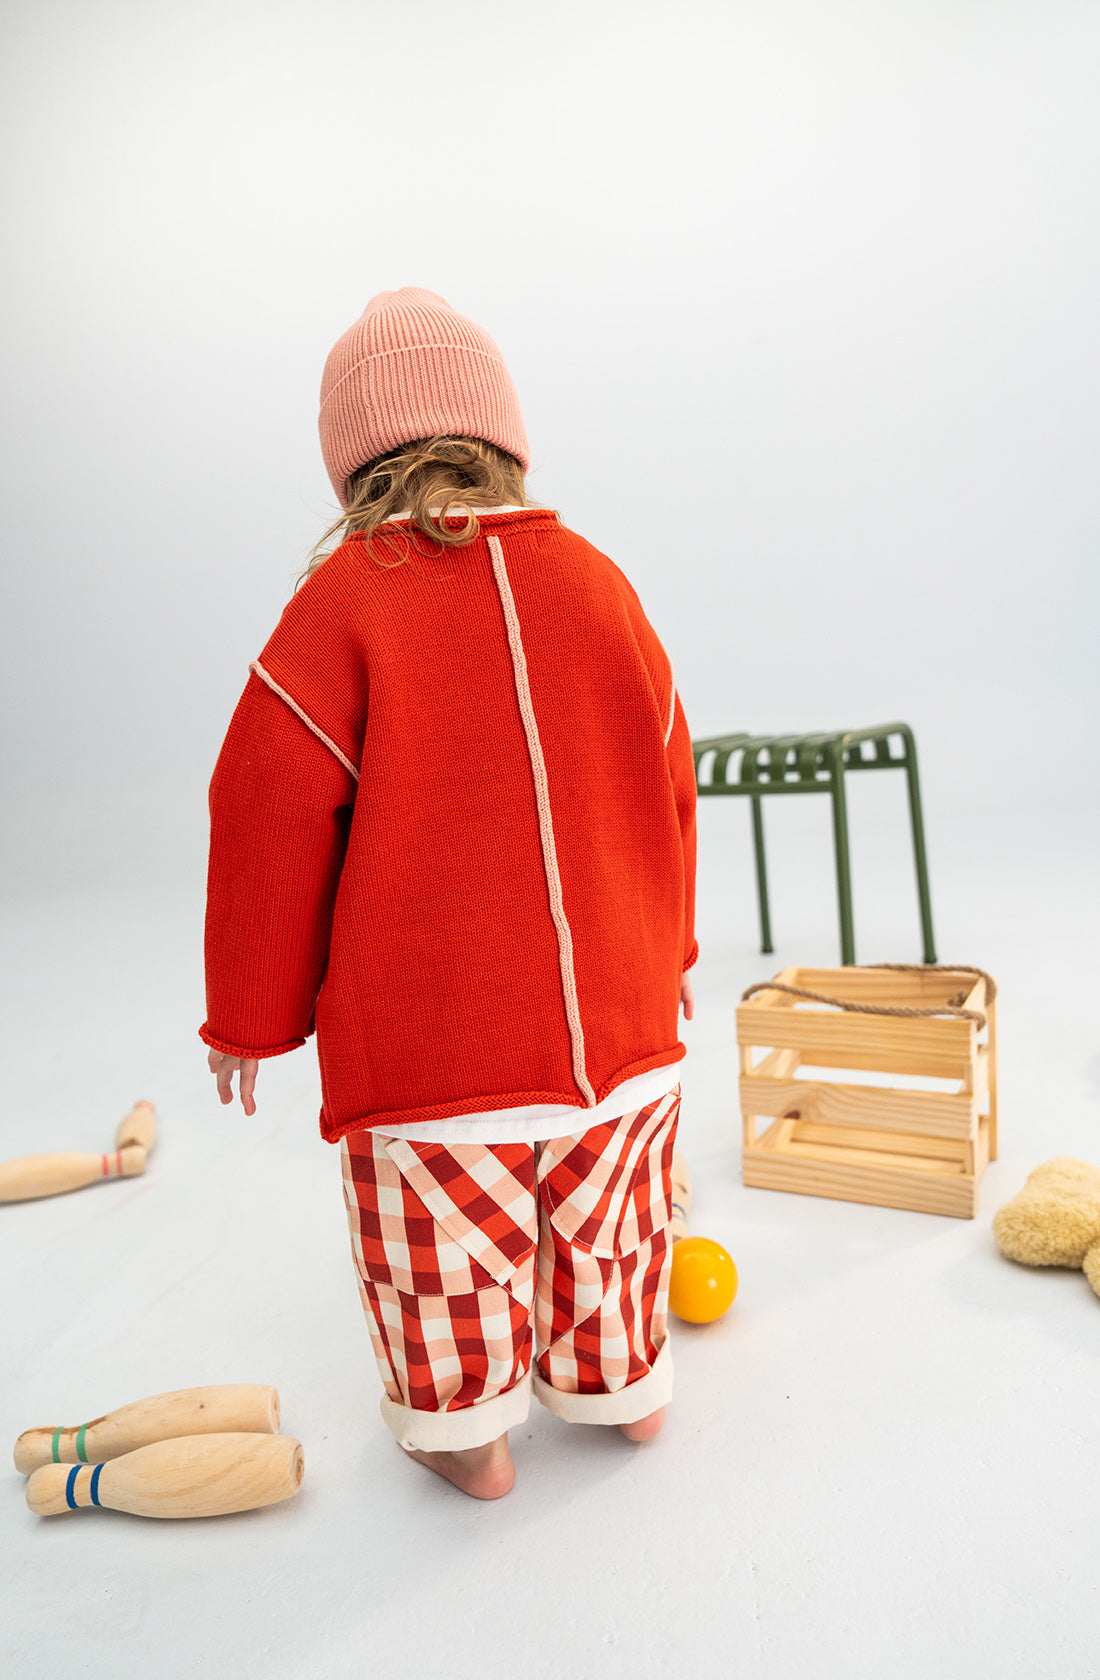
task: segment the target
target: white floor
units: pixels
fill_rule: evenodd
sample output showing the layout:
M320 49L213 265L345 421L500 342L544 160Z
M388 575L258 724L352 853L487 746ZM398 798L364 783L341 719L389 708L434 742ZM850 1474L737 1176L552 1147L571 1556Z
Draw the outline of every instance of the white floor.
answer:
M215 1106L194 1029L201 1016L199 889L192 857L177 883L55 889L8 902L4 1157L52 1148L104 1149L129 1102L148 1093L162 1112L162 1139L145 1178L0 1210L5 1365L0 1436L42 1423L76 1423L142 1394L214 1381L270 1381L281 1389L285 1430L304 1441L307 1471L301 1497L279 1508L208 1522L157 1523L102 1511L36 1520L11 1469L2 1485L4 1674L11 1680L103 1676L394 1677L736 1680L1094 1680L1100 1673L1097 1300L1080 1273L1028 1271L1000 1259L989 1219L1038 1161L1060 1152L1098 1161L1097 874L1088 838L933 826L933 883L941 957L988 967L1001 979L1002 1158L985 1176L980 1217L970 1222L745 1190L739 1179L732 1010L742 987L787 963L836 961L827 817L823 802L773 803L775 958L757 954L745 808L725 801L701 810L699 1009L685 1071L682 1143L697 1182L693 1228L726 1244L741 1270L740 1298L721 1324L676 1330L677 1394L663 1438L644 1448L537 1413L512 1439L520 1480L503 1503L478 1506L403 1459L378 1418L378 1387L348 1257L335 1154L317 1138L315 1075L307 1052L264 1066L255 1121ZM919 958L904 836L869 794L855 812L859 956L866 961Z

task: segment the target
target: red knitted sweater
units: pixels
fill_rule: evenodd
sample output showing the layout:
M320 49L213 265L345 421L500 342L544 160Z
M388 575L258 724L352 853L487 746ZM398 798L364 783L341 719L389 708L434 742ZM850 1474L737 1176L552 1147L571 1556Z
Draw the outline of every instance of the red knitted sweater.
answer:
M680 975L696 958L693 930L695 777L690 742L668 659L622 572L547 510L483 515L479 538L451 551L400 524L394 538L349 538L295 594L253 672L232 721L212 779L205 1043L240 1057L269 1057L300 1046L316 1025L323 1094L321 1133L331 1141L354 1129L549 1103L591 1107L627 1078L677 1061Z

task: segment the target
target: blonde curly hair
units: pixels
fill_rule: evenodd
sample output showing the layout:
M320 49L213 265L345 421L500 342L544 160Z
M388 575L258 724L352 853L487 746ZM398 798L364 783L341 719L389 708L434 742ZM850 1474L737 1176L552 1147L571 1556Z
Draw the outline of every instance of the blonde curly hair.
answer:
M517 459L495 445L476 438L440 435L407 444L359 468L347 479L348 507L315 544L299 583L307 579L346 538L357 533L372 537L384 523L399 514L407 515L412 526L445 547L459 548L476 538L480 529L476 511L502 505L523 507L538 506L527 496L523 470ZM403 533L383 533L396 558L386 562L372 545L377 563L397 565L409 556L407 538L401 553ZM456 531L445 524L465 516L465 523Z

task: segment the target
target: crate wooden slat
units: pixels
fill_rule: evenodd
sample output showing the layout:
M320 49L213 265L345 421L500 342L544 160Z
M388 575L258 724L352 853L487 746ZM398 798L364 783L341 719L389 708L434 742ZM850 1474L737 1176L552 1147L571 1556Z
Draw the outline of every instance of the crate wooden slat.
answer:
M975 1216L981 1175L996 1152L995 1005L987 999L985 980L965 972L899 971L849 967L838 969L786 969L775 981L854 1002L920 1008L959 1005L985 1014L988 1027L980 1034L976 1023L950 1016L909 1018L844 1012L765 989L737 1009L743 1137L743 1179L746 1185L961 1217ZM860 1081L860 1074L905 1076L911 1082L950 1082L955 1089L908 1088ZM815 1070L848 1070L851 1080L814 1078Z

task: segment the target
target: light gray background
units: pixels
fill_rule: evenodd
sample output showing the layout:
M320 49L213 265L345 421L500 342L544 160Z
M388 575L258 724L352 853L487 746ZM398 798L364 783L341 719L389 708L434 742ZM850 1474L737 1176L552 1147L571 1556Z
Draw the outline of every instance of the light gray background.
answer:
M197 1527L93 1516L35 1524L4 1477L8 1671L20 1675L475 1675L828 1677L1096 1676L1095 1301L1080 1276L1020 1273L995 1255L988 1216L1051 1153L1097 1157L1096 502L1100 11L1085 0L777 0L761 3L195 3L38 0L6 7L0 110L5 139L4 742L5 1110L1 1153L105 1147L128 1102L148 1091L163 1112L163 1139L145 1180L4 1210L5 1436L37 1422L75 1421L142 1393L211 1380L276 1381L307 1454L307 1491L286 1510ZM236 696L333 504L315 437L316 394L326 351L375 291L406 284L433 288L495 335L516 378L534 450L531 490L626 568L674 658L692 731L830 727L908 718L921 746L940 952L995 969L1003 984L1004 1149L973 1224L746 1191L738 1183L731 1010L741 988L783 963L836 960L828 815L821 801L772 801L777 957L757 954L744 809L722 802L701 811L699 1018L688 1035L683 1140L697 1177L696 1228L727 1243L744 1281L728 1321L678 1340L681 1392L664 1443L625 1457L600 1435L533 1420L517 1491L501 1508L472 1509L400 1463L381 1427L308 1054L265 1066L255 1124L213 1105L198 1040L205 783ZM920 955L897 779L867 777L852 791L858 936L864 960Z
M535 455L530 486L631 574L674 657L693 729L812 727L909 718L924 749L932 803L1007 813L1003 784L1014 775L1029 807L1048 783L1067 809L1094 795L1087 716L1095 660L1098 221L1097 9L1089 3L845 0L680 6L597 4L110 4L11 5L4 73L8 559L3 667L12 785L9 871L22 881L104 868L114 850L98 827L113 811L158 828L156 849L126 837L127 868L178 867L174 835L212 761L231 705L333 503L314 434L317 390L326 351L376 290L412 283L435 289L497 336L518 384Z

